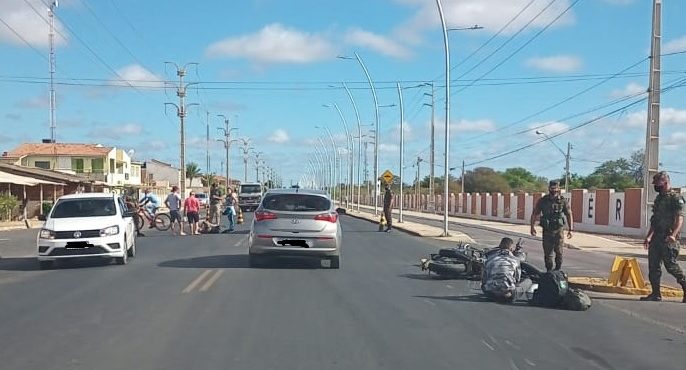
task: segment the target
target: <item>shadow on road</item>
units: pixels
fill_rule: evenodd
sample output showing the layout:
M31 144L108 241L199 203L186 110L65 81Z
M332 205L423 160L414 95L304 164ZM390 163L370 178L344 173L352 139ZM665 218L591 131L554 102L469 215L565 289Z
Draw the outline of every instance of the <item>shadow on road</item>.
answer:
M77 269L99 267L110 265L114 262L109 258L102 258L94 257L86 258L82 257L82 258L71 260L63 260L55 261L50 270L73 269ZM4 258L0 259L0 271L37 271L41 270L38 263L37 259L33 257L21 257L19 258Z
M217 255L173 260L162 262L158 266L162 267L185 268L205 268L209 269L230 268L250 268L249 259L247 254L239 254L237 255ZM309 258L281 257L271 257L260 265L259 269L318 269L322 268L322 262L318 259Z
M397 276L415 280L431 281L434 280L455 280L447 277L443 277L439 275L433 274L430 275L425 273L421 274L411 274L407 273L409 274L402 274Z
M498 304L516 307L541 308L531 305L525 301L519 301L512 303L501 303L490 300L485 295L481 294L471 294L473 295L459 296L413 296L416 298L421 298L433 300L443 300L455 302L470 302L483 303Z

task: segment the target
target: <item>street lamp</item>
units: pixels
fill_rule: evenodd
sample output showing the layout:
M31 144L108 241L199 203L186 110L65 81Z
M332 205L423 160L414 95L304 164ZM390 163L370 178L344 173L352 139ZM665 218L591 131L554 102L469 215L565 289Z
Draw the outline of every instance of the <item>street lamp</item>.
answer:
M449 48L448 31L457 30L474 30L483 28L476 25L471 27L463 28L447 28L441 1L442 0L436 0L436 2L441 22L443 34L445 59L445 142L444 165L444 177L443 212L444 216L443 223L443 232L442 236L446 237L450 236L448 227L449 183L449 157L450 129L449 125L450 119L450 55Z
M403 222L403 177L404 155L404 113L403 104L402 89L400 83L401 82L397 82L397 88L399 97L400 113L400 152L399 159L400 167L399 165L400 188L399 193L400 197L399 204L399 215L398 222L401 223Z
M322 153L328 163L328 190L334 200L335 198L335 186L333 186L335 182L335 174L333 170L334 164L332 160L332 156L329 155L329 151L326 148L328 147L324 143L323 139L319 135L318 141L321 146Z
M547 134L539 130L535 130L537 135L542 135L547 139L544 139L548 141L554 145L555 147L565 158L566 165L565 166L565 193L567 193L569 189L568 188L570 173L570 152L572 148L570 141L567 144L567 150L566 154Z
M346 196L352 197L353 174L354 172L354 159L353 155L354 147L354 143L351 135L348 129L347 123L340 109L336 103L331 104L324 104L321 106L329 108L331 107L335 108L339 115L343 124L346 134L346 145L348 149L349 167L348 185L347 187Z
M337 147L335 141L331 132L327 126L314 126L318 129L323 129L327 132L332 144L333 148L332 153L333 151L333 175L334 183L333 192L332 196L335 201L336 198L336 189L340 180L336 178L335 170L336 168L336 163L339 161L338 156ZM323 141L322 144L323 146Z
M374 164L374 179L375 183L374 190L374 212L375 216L378 215L378 202L379 194L378 189L376 185L376 181L378 181L378 156L379 124L379 107L375 89L373 82L370 76L366 67L361 58L357 52L354 53L356 59L362 68L370 86L372 93L374 102L375 112L375 133ZM338 58L343 59L354 59L350 57L338 56Z
M360 204L361 188L361 157L362 143L361 122L359 112L352 94L347 86L344 81L342 84L353 106L357 121L358 133L358 157L357 161L358 165L357 172L357 180L358 184L357 189L357 211L359 212L360 208Z

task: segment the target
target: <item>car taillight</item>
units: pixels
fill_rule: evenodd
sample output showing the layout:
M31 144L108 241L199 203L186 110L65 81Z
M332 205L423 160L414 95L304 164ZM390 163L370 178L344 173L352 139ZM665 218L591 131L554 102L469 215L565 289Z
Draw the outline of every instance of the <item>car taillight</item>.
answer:
M328 213L316 215L314 219L316 220L327 221L332 223L336 223L337 221L338 214L334 212L332 213Z
M256 211L254 215L256 221L270 220L277 219L277 215L273 213L266 211Z

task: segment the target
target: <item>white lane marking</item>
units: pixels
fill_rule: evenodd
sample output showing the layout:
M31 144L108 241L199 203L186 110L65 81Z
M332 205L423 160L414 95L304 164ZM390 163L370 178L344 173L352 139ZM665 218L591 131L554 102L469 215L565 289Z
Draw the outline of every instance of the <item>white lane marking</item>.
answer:
M524 358L525 363L532 367L535 367L536 365L535 363L527 358Z
M510 359L510 365L511 369L515 370L519 370L519 369L515 363L514 360Z
M621 312L627 315L645 322L651 324L657 325L662 327L676 332L682 335L686 335L686 330L683 329L677 326L672 325L656 320L635 312L613 305L614 304L604 302L599 300L599 304L607 307Z
M200 288L199 292L204 292L208 290L219 278L222 274L223 274L224 270L217 270L213 276Z
M433 306L435 306L437 305L433 302L427 299L424 299L425 302Z
M8 239L0 238L0 241L10 241L10 239Z
M450 289L454 289L454 287L452 285L448 284L445 286Z
M247 235L243 237L238 241L234 244L234 247L238 247L242 244L247 240L248 236Z
M495 348L488 343L484 340L482 340L482 343L492 351L495 351Z
M183 293L188 293L192 291L206 276L210 274L213 270L206 270L188 285L182 292Z
M516 350L521 350L521 347L518 346L512 342L508 340L504 340L504 343L508 345Z

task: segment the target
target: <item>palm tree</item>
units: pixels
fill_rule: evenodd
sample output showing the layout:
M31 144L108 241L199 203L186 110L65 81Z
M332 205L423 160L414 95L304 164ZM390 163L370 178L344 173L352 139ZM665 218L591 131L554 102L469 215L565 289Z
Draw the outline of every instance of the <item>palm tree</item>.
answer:
M201 172L199 167L198 164L194 163L195 162L191 162L186 165L186 178L189 179L191 187L194 178L198 178L200 176Z

